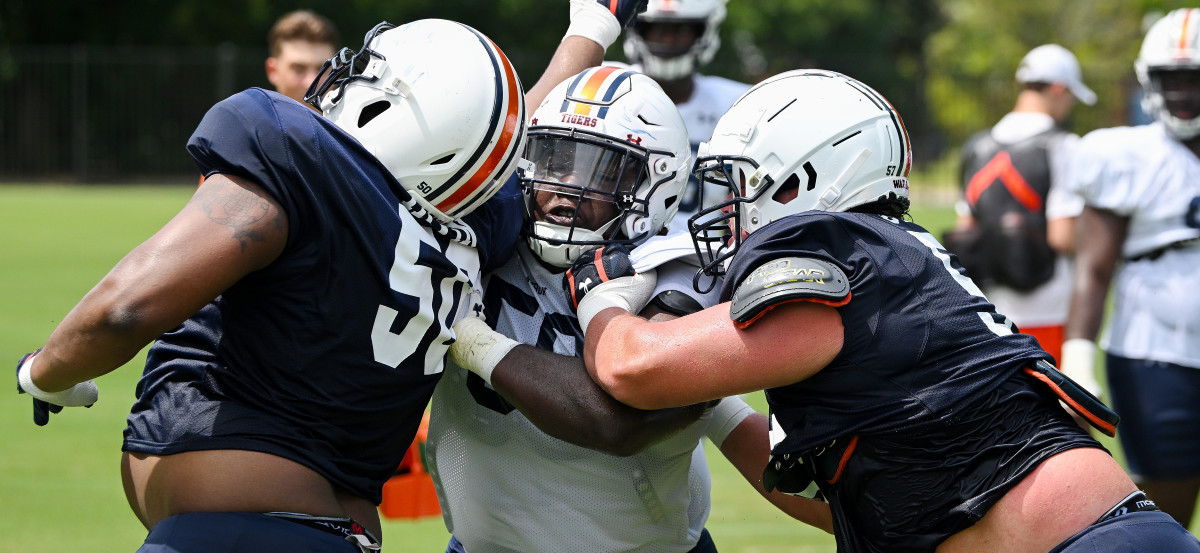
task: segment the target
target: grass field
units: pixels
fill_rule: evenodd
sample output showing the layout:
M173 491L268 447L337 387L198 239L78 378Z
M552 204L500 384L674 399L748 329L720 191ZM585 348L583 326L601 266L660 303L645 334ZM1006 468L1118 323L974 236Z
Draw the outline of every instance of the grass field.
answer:
M28 396L15 395L10 379L8 393L0 393L0 431L5 452L0 457L0 552L65 551L76 553L101 553L136 550L146 534L127 506L121 487L118 467L122 431L144 358L140 356L126 366L97 380L102 398L91 410L69 409L54 417L46 428L32 425ZM63 315L128 251L155 232L188 200L191 187L136 187L0 186L0 355L9 371L20 355L41 345ZM754 493L721 455L710 447L714 492L709 528L722 553L777 552L833 553L835 549L832 537L784 517ZM383 536L389 552L443 552L448 536L439 517L415 522L386 521ZM945 205L924 205L917 200L913 219L937 234L952 222L953 212ZM766 410L760 393L748 398L757 408Z

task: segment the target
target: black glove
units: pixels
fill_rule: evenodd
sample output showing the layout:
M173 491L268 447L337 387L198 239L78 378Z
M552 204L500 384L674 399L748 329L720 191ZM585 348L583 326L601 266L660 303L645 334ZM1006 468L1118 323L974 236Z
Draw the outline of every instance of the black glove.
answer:
M633 22L637 15L645 12L648 6L648 0L598 0L596 1L610 11L616 18L623 28L627 28Z
M49 403L32 397L33 403L33 419L36 425L40 426L44 426L48 423L50 414L62 412L62 406ZM25 354L20 360L17 365L17 374L19 374L22 365L30 358L42 350L40 349L34 352ZM17 388L19 394L26 393L18 381Z
M636 274L629 256L629 250L620 243L588 249L578 257L563 277L563 286L568 300L573 308L577 310L581 301L588 292L597 285L618 278Z
M28 393L33 399L33 416L35 424L42 427L48 423L50 414L61 412L64 406L71 407L83 406L90 407L98 399L98 390L93 380L87 380L76 384L65 390L57 392L47 392L39 390L32 380L31 376L28 371L22 371L25 363L42 351L40 350L24 355L17 365L17 385L18 393Z

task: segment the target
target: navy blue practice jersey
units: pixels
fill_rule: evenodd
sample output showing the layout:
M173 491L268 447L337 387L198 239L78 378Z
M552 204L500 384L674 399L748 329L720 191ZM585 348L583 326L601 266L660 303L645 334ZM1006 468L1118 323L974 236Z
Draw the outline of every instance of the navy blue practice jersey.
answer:
M1051 360L1031 336L1016 333L1015 327L989 303L946 250L925 230L914 224L876 215L810 212L775 221L750 235L733 260L726 278L723 299L753 270L778 257L811 257L837 265L848 277L852 297L838 309L844 326L844 348L828 366L804 381L766 391L772 419L772 453L780 458L806 458L805 464L790 466L777 474L794 478L797 471L816 481L833 512L839 553L912 553L933 551L943 540L979 520L992 505L1044 459L1073 447L1100 447L1063 411L1053 393L1021 370L1040 360ZM804 479L788 485L796 491L804 487Z
M749 235L730 265L721 298L728 301L733 289L750 271L778 257L810 257L836 264L849 278L851 297L847 304L838 308L845 328L844 348L831 364L804 382L766 391L772 412L788 436L772 448L775 453L805 451L839 437L855 434L904 430L948 416L959 406L968 405L1017 371L1039 359L1052 360L1029 335L1017 334L1015 326L996 310L938 242L919 225L875 215L848 213L809 212L776 221Z
M328 120L303 105L273 92L252 88L218 103L206 114L187 146L202 174L230 173L251 179L271 194L286 211L290 231L285 249L272 264L245 277L177 329L161 337L151 349L125 433L124 450L160 454L203 449L241 449L267 452L302 463L354 494L380 502L382 483L391 475L412 440L441 371L453 324L466 310L469 293L479 282L481 266L502 263L511 255L523 214L515 180L468 219L479 240L478 251L433 232L413 218L400 201L409 196L373 155Z

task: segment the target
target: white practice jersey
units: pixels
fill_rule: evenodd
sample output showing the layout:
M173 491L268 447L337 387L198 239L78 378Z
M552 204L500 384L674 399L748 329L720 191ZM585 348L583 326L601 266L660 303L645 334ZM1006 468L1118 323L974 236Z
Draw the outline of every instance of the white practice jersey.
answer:
M751 85L716 76L709 76L694 74L695 88L691 97L685 102L677 106L687 129L694 162L699 143L709 140L718 120ZM680 209L670 223L669 232L688 232L687 219L696 213L700 206L701 199L697 193L699 189L699 181L692 175L684 193ZM714 185L707 185L702 203L709 205L724 200L726 190Z
M712 408L693 425L633 456L618 457L576 446L543 433L478 377L449 362L432 399L428 459L447 527L470 553L647 552L683 553L695 546L708 516L710 483L702 439L706 436L718 445L751 411L739 398L726 398L745 407L720 421L712 420ZM485 305L502 307L496 315L497 330L519 341L563 354L579 356L584 339L562 290L562 273L550 273L522 241L511 261L485 278ZM674 273L690 280L694 266L680 271L660 270L660 275Z
M1023 292L1001 285L990 285L983 288L985 295L996 307L998 312L1013 320L1021 328L1031 328L1064 325L1068 315L1074 265L1071 256L1058 255L1054 274L1049 281L1028 292ZM1048 146L1051 182L1046 201L1046 219L1077 217L1083 209L1083 203L1080 198L1066 190L1064 185L1069 176L1069 162L1079 139L1077 135L1065 133ZM1051 116L1037 112L1009 112L992 129L992 137L1001 144L1014 144L1049 130L1056 124Z
M1102 343L1108 352L1123 357L1155 360L1200 368L1200 240L1200 159L1170 135L1160 123L1142 126L1101 129L1088 134L1080 141L1071 188L1092 207L1107 210L1128 218L1127 236L1121 252L1125 260L1115 278L1115 303ZM1134 260L1140 256L1182 241L1183 245L1168 250L1157 258Z

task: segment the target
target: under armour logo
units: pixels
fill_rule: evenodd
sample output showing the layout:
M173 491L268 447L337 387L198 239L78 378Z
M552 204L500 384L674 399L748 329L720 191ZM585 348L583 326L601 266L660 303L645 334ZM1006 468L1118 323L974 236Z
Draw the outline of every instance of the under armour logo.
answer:
M627 134L627 139L628 141L640 146L642 139L641 137L635 137L630 133L631 134Z
M592 280L589 276L587 279L579 283L577 287L580 291L586 294L589 290L592 284Z

